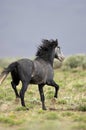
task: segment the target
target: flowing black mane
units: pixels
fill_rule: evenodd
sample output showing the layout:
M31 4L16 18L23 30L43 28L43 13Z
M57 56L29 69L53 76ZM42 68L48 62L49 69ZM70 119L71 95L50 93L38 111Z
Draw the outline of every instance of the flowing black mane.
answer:
M51 49L56 48L54 47L58 46L58 41L57 40L53 41L55 40L48 40L44 39L43 38L42 43L38 48L38 50L36 54L37 57L42 57L40 58L46 59L49 54L51 53Z

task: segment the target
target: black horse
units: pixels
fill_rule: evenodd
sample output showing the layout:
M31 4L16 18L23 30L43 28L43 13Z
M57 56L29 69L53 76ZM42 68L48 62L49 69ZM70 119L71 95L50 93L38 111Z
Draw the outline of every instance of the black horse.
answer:
M16 97L21 99L21 103L25 108L24 96L28 86L30 83L33 84L38 84L39 91L42 104L42 109L45 110L46 110L45 102L44 91L43 93L43 88L45 84L52 86L55 88L55 92L54 97L58 98L57 97L58 95L59 85L57 85L53 79L54 75L53 66L54 58L56 58L60 60L61 61L63 61L64 58L60 50L60 46L59 48L58 43L57 39L55 40L43 40L41 45L39 46L36 54L36 58L33 61L28 59L22 59L12 63L6 68L4 70L1 74L0 77L0 84L4 81L7 76L9 72L11 72L12 80L11 85L12 83L12 89L13 87ZM16 88L16 87L19 83L20 80L22 83L22 87L19 94Z

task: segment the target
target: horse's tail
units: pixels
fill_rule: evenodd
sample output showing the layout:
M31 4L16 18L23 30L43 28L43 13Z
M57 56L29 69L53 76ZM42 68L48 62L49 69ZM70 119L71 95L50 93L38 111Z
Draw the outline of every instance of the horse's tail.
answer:
M2 83L6 78L10 71L11 73L15 68L17 66L17 62L12 62L14 63L11 63L8 67L4 69L0 75L0 86Z

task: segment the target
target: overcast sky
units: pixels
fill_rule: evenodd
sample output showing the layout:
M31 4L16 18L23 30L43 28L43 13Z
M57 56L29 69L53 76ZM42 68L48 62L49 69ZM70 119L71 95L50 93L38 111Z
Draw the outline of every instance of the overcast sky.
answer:
M19 57L30 57L35 55L37 48L37 47L41 42L41 40L46 38L49 39L55 39L57 38L64 54L66 55L70 55L80 53L85 53L86 55L86 0L0 0L0 57L14 57L18 56Z

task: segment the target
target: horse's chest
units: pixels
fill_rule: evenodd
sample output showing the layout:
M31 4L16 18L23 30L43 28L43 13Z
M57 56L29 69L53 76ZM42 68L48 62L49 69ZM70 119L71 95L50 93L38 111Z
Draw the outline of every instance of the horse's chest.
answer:
M46 80L52 80L54 76L54 72L51 66L47 66L46 69Z

